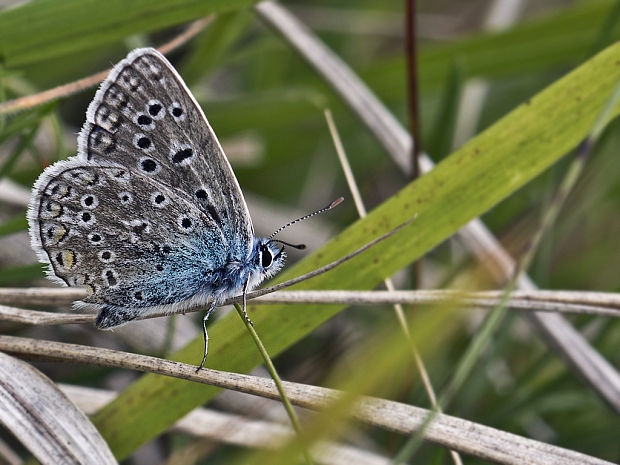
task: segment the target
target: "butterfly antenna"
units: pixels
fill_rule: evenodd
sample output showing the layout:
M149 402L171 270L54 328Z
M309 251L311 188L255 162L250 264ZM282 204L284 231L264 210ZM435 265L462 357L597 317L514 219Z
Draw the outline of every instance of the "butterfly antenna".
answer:
M296 223L304 220L326 211L330 210L342 202L344 200L343 196L338 198L325 207L292 221L285 225L277 229L275 232L270 235L268 239L271 240L279 233L286 228ZM278 240L273 240L298 249L304 249L306 245L302 244L296 245L286 243L286 242Z

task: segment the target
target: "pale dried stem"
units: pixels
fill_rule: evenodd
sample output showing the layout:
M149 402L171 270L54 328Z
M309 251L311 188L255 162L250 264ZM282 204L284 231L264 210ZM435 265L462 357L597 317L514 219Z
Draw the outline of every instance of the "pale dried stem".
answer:
M19 308L0 305L0 321L4 321L32 325L48 325L69 324L90 323L95 321L95 315L88 314L57 313L29 310Z
M346 290L315 290L313 291L278 291L269 295L259 296L247 295L253 304L303 304L376 305L452 305L464 308L495 308L502 298L502 291L467 292L463 291L437 290L352 291ZM562 291L515 291L507 302L507 307L528 312L540 311L573 314L620 317L620 294L596 292ZM95 322L95 314L56 313L43 311L26 310L8 305L26 305L41 304L48 292L56 301L56 305L68 304L76 298L76 289L29 288L27 293L22 293L22 289L2 288L0 292L0 321L5 321L33 325L74 324ZM143 319L161 317L165 314L149 314L137 319ZM177 313L186 313L204 310L198 306ZM40 294L31 300L24 296L35 295L39 290ZM66 291L67 297L63 299L59 291ZM230 301L229 303L240 301L240 297ZM85 290L79 298L87 296Z
M206 369L196 372L195 366L158 358L100 348L6 336L0 336L0 350L10 354L35 358L41 360L66 361L101 366L128 369L174 377L278 400L278 392L272 379ZM587 455L536 441L455 417L440 413L436 415L432 424L424 430L424 439L444 447L502 464L519 465L526 463L561 463L565 465L601 465L610 463ZM410 435L421 427L430 413L428 410L409 405L377 398L360 396L351 413L352 417L363 423L401 434ZM329 409L331 404L341 399L343 392L335 390L289 382L283 382L285 390L293 405L316 410Z
M158 51L165 55L174 50L182 46L205 29L213 20L215 16L211 15L204 18L202 18L193 22L180 34L166 43L157 48Z
M337 154L350 191L360 218L367 217L367 211L362 198L342 142L331 113L328 109L324 113ZM408 341L412 354L412 356L422 379L426 391L432 406L438 408L436 395L423 361L410 334L409 327L404 311L400 303L396 303L393 307L400 326ZM386 277L384 283L388 291L394 291L395 287L391 279ZM460 463L459 459L456 463Z
M87 293L85 288L77 287L36 287L20 288L0 287L0 304L22 306L42 306L51 307L68 305L77 300L81 300L87 297Z

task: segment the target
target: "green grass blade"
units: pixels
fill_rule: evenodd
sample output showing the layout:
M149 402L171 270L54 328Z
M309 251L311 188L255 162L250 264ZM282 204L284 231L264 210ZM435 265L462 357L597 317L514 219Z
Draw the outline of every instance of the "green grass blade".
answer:
M180 71L184 79L190 86L210 72L212 68L216 66L221 67L226 63L227 57L232 54L232 49L242 37L252 23L253 17L249 12L244 10L218 15L204 32L192 42L189 56L183 61Z
M476 218L541 173L576 145L588 132L620 76L620 43L607 49L517 108L443 161L429 174L409 185L350 227L324 247L284 273L281 279L300 274L341 257L418 213L417 220L388 240L337 269L298 285L299 289L323 289L332 288L367 289L373 287L447 238L472 219ZM147 374L129 387L115 400L94 416L93 420L119 459L125 458L138 447L167 429L179 418L214 396L217 388ZM307 306L293 311L285 306L275 306L258 311L250 307L252 320L270 354L278 354L340 311L342 306ZM207 363L210 368L241 372L249 371L260 362L260 357L235 314L216 322L209 330L212 346ZM203 341L201 336L174 355L175 359L193 363L200 362ZM620 109L615 107L610 117L616 116Z
M31 111L23 112L11 118L0 132L0 144L15 137L24 132L30 131L34 126L38 126L43 118L49 114L56 106L55 101L49 104L35 109Z
M620 0L615 0L614 4L606 17L605 21L600 30L597 37L592 46L591 50L589 50L588 56L593 54L613 42L614 36L617 32L617 26L620 22Z
M44 265L38 263L32 264L0 269L0 286L22 285L26 282L30 282L44 277Z
M425 144L425 149L428 153L433 154L434 160L440 160L445 156L449 154L453 147L458 114L459 105L464 83L462 68L461 64L457 61L455 61L451 70L444 93L441 100L440 107L431 135L428 139L429 143Z
M28 229L28 224L25 213L21 213L10 218L3 222L0 226L0 237L4 236L18 232Z
M444 89L455 59L459 59L464 65L465 79L475 77L496 78L549 70L580 62L585 55L593 53L593 47L604 45L603 41L620 40L620 21L605 26L607 19L615 14L616 0L595 1L577 2L573 8L532 20L502 32L489 32L454 42L421 47L419 55L420 67L420 86L425 91ZM400 56L385 61L375 60L368 68L361 72L362 78L380 95L395 95L395 89L403 89L404 58Z
M0 15L0 60L7 66L13 67L42 60L48 60L57 56L70 54L82 50L93 49L107 43L121 40L131 35L153 31L199 18L209 14L239 9L251 5L256 0L213 0L206 2L199 2L188 0L136 0L129 2L121 0L111 0L104 2L92 0L39 0L26 3L14 8L3 11Z
M32 142L40 126L37 124L24 134L18 144L15 148L7 158L0 166L0 179L4 178L5 176L9 174L17 162L19 158L30 145Z

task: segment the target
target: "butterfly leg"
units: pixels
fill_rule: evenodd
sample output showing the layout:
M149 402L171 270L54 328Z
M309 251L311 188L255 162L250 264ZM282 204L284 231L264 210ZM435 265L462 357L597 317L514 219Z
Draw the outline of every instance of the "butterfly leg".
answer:
M245 282L242 297L242 304L243 302L242 309L243 316L245 320L245 321L253 327L253 323L249 317L246 310L247 304L247 290L249 281L249 277L248 277Z
M208 350L208 335L206 327L207 320L209 319L210 315L215 308L215 302L211 302L209 309L206 312L203 318L202 323L203 327L204 349L204 355L201 363L196 370L196 372L203 368L206 361Z

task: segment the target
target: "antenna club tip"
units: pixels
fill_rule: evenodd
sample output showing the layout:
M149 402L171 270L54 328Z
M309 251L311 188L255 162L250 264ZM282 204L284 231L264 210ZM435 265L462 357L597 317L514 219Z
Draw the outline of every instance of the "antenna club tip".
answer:
M328 209L331 209L338 205L344 201L344 197L339 197L339 198L335 200L330 204Z
M298 249L301 250L305 250L307 248L305 244L299 244Z

